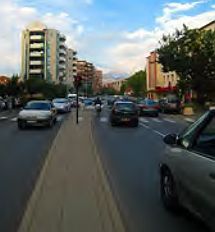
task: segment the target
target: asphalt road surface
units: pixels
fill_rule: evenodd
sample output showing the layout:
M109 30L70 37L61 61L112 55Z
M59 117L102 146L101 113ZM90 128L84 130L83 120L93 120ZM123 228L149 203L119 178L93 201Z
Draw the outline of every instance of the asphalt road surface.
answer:
M160 199L159 190L159 174L158 169L160 156L164 150L164 144L162 139L165 134L174 132L178 132L187 126L187 122L179 116L162 115L158 118L141 118L140 126L137 128L129 128L111 127L108 122L108 112L104 111L100 118L94 118L94 133L98 148L101 152L103 162L114 194L116 198L128 231L133 232L204 232L208 232L203 224L185 211L178 215L173 215L165 210Z
M58 122L52 129L44 128L32 128L22 131L18 130L16 121L17 111L10 112L1 112L0 115L0 181L1 185L0 190L0 232L16 232L19 224L31 192L48 151L53 140L62 122L66 116L62 115L58 116Z

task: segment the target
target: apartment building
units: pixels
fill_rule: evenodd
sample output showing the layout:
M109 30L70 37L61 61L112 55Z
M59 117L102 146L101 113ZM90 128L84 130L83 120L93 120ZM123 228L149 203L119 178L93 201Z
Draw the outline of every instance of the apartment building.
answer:
M77 52L72 49L68 48L67 51L67 59L66 57L67 61L66 74L66 83L71 87L73 87L74 80L74 77L78 76L77 75Z
M67 49L65 43L66 37L58 31L54 29L48 29L47 26L40 22L34 22L29 25L26 28L22 33L22 46L21 69L21 78L25 80L33 77L44 79L48 81L55 82L57 83L66 81L66 59Z
M103 72L100 70L95 70L95 72L93 82L93 91L95 94L99 93L102 88Z
M84 60L78 60L77 63L77 75L82 77L82 87L86 95L88 94L88 90L93 88L93 83L95 72L95 68L93 64Z
M162 66L158 61L158 55L156 51L154 51L150 53L150 54L147 58L146 66L147 80L147 87L148 97L153 99L157 99L164 96L168 93L174 90L176 90L176 87L178 79L176 72L163 72L163 70Z

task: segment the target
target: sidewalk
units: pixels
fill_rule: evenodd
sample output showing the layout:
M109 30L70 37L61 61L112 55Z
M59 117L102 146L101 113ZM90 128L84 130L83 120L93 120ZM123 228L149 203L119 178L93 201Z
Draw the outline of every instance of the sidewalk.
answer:
M75 118L70 115L68 119L63 124L50 150L46 161L28 205L18 232L121 232L125 231L117 208L115 203L106 178L92 137L91 128L91 117L90 112L85 111L82 115L84 119L79 125L75 125Z

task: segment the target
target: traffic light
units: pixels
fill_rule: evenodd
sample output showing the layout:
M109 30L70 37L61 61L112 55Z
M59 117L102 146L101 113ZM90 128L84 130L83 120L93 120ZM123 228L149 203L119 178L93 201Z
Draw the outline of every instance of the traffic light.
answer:
M74 77L74 84L75 88L79 88L81 86L82 82L82 78L79 74L78 76Z

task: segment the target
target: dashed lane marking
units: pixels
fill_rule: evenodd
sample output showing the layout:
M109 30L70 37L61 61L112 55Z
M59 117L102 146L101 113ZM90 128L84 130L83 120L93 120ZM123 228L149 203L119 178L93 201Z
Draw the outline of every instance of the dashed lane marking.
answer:
M106 117L101 117L100 120L100 122L108 122L108 118Z
M57 122L59 122L63 121L64 117L65 116L59 115L61 116L57 116Z
M164 121L172 123L177 123L173 120L168 118L163 118Z
M146 128L149 129L150 129L150 127L142 123L140 123L141 126Z
M80 122L84 120L83 117L79 117L78 119Z
M16 122L17 121L17 117L15 117L11 119L12 122Z
M2 116L1 118L0 116L0 120L4 120L8 119L8 117Z
M155 122L161 123L162 121L159 119L155 118L151 119Z
M165 137L165 134L162 133L156 130L153 130L155 133L163 137Z
M140 118L140 121L144 123L148 123L149 121L144 118Z

